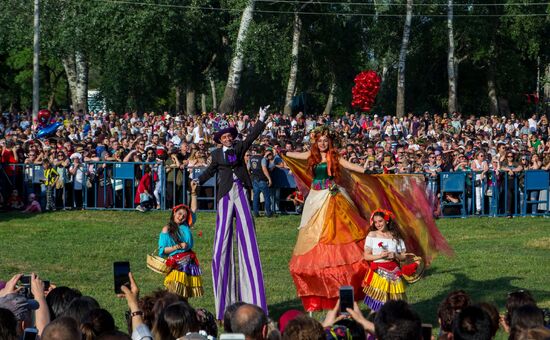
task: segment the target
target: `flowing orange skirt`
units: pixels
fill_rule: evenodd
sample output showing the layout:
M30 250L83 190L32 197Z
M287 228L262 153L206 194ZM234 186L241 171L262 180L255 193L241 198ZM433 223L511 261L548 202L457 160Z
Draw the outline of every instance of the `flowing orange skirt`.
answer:
M332 193L327 189L323 190L311 190L306 200L297 241L289 267L297 290L297 294L301 298L306 311L313 311L333 308L339 296L339 287L344 286L354 286L354 299L358 301L364 298L361 283L369 267L367 262L363 260L364 242L368 229L368 222L361 217L357 209L347 194L340 188L340 192Z

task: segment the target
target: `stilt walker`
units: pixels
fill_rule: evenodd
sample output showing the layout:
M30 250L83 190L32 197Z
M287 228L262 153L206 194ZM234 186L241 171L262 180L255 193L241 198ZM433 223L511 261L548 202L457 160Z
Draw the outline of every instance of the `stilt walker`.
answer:
M219 129L214 136L214 142L223 145L212 152L210 164L197 180L202 184L217 174L217 195L218 205L212 265L212 271L216 313L217 319L222 320L226 307L235 302L240 301L257 305L267 311L262 269L251 210L245 189L252 186L246 167L244 156L246 152L265 128L266 107L259 110L259 119L251 129L244 141L234 141L238 134L237 130L223 121L218 124ZM235 237L238 250L238 261L239 277L237 281L233 252L233 237ZM233 230L233 219L235 219L235 234Z

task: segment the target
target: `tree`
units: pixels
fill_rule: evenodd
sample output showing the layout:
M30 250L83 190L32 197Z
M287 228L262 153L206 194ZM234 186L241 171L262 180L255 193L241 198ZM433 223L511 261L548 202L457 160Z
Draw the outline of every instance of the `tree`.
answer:
M448 83L448 104L447 109L449 113L457 112L457 85L455 59L455 42L454 38L453 15L453 0L448 0L447 29L448 27L448 48L447 61Z
M292 98L295 94L297 77L298 71L298 63L300 44L300 37L302 29L302 22L300 17L297 11L294 15L293 36L292 41L291 62L289 75L287 88L286 92L285 101L284 114L291 114L292 112L291 104Z
M253 14L255 2L254 0L248 0L248 1L242 15L232 60L230 65L228 77L223 97L219 109L220 112L233 112L237 107L237 101L243 68L244 59L243 46L242 46L247 36L250 25L253 19Z
M407 0L406 11L406 17L404 26L403 31L403 35L399 57L398 70L397 90L396 109L396 115L401 118L405 112L405 79L406 57L408 49L409 40L411 25L413 5L413 0Z

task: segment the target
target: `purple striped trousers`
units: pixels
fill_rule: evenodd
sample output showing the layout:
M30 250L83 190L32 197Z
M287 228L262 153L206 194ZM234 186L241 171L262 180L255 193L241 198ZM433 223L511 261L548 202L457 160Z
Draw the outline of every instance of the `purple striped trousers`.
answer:
M244 189L240 181L234 181L232 189L218 201L218 207L212 265L213 284L217 319L222 320L226 307L237 301L241 301L259 306L267 313L267 308L260 256L255 233L254 224L248 200ZM235 230L235 237L238 250L238 263L239 273L238 282L235 273L235 269L233 246L233 217L236 221Z

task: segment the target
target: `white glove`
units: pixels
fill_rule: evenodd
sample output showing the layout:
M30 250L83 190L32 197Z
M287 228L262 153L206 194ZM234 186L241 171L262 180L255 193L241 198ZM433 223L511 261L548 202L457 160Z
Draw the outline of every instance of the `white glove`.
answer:
M265 121L265 118L267 114L267 111L270 106L270 105L265 106L267 107L260 108L259 113L259 120L263 122Z

